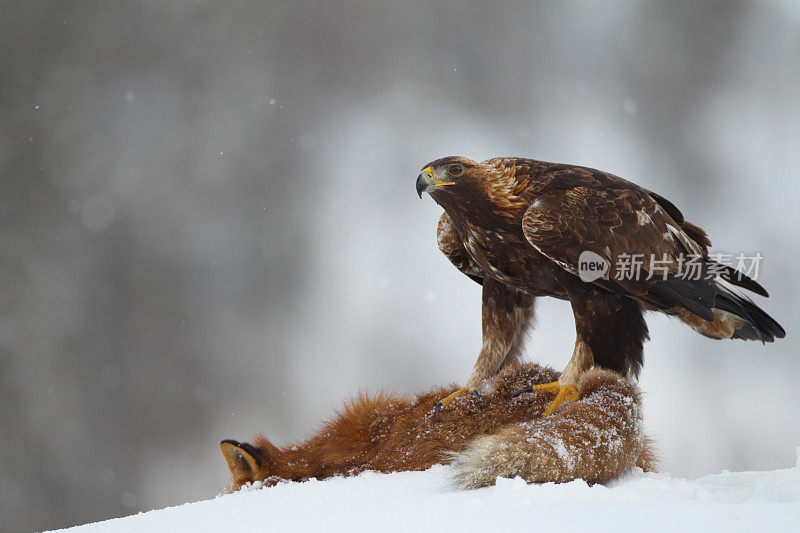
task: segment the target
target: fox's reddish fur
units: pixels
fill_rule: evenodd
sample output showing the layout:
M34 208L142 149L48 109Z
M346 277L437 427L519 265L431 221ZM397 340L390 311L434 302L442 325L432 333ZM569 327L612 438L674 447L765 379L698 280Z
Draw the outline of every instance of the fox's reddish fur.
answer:
M426 469L435 464L453 463L453 481L464 488L492 484L497 476L520 476L530 482L565 481L583 477L588 483L603 482L617 477L636 465L649 470L655 461L642 428L641 401L636 385L614 372L597 369L585 372L579 383L579 401L565 405L552 416L542 417L543 412L552 399L552 393L535 392L513 397L513 393L529 385L558 380L558 372L532 364L511 364L482 384L482 410L469 395L461 396L451 404L438 422L433 419L433 407L439 399L455 390L456 386L435 388L414 398L384 393L373 396L362 394L347 402L342 410L311 437L300 443L279 448L258 435L251 444L223 441L221 448L233 476L229 489L234 490L249 482L260 481L271 484L284 480L320 479L335 475L351 475L366 470L388 472Z

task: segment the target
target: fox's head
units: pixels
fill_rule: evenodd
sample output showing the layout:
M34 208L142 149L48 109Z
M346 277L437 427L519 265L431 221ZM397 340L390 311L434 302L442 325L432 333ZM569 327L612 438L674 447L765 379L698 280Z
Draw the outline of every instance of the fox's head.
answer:
M259 445L255 445L230 439L224 440L220 443L220 449L230 471L232 475L232 479L229 490L238 490L243 484L259 481L268 481L273 474L272 469L274 456L277 451L264 437L257 439Z

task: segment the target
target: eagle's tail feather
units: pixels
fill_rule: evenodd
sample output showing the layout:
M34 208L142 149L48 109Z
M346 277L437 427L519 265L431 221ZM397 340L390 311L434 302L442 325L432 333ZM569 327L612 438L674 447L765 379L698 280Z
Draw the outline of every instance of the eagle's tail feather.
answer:
M724 280L731 284L748 290L765 297L769 296L765 288L748 276L740 271L728 265L724 265L711 261L715 265L723 270L722 276Z
M724 339L728 338L769 342L785 336L785 330L771 317L746 296L740 293L730 282L720 278L714 281L671 278L658 281L651 286L646 298L651 304L655 304L670 314L677 316L684 322L703 335L717 339Z
M686 310L700 318L707 321L714 321L713 311L716 292L714 285L704 281L674 278L654 282L650 287L646 297L667 309L681 308Z
M785 330L771 317L746 296L728 286L727 282L719 280L716 282L717 294L715 300L714 309L733 315L738 318L741 323L734 331L731 338L749 340L759 340L763 342L771 342L776 338L785 338Z

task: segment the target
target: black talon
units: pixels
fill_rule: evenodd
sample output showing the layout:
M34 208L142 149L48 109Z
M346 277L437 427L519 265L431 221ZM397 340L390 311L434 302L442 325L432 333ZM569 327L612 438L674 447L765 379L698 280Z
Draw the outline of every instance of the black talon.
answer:
M435 405L434 412L434 417L435 421L439 422L439 413L443 405L441 401L440 401Z
M517 397L522 394L526 393L530 393L534 390L532 386L528 386L521 389L513 394L513 397Z
M483 409L483 403L482 398L480 394L477 389L472 389L471 393L479 408L479 409Z

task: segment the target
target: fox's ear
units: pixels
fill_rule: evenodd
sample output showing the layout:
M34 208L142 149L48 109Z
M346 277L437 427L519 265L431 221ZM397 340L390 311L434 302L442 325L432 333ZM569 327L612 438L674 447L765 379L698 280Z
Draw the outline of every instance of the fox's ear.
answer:
M259 473L260 454L260 449L248 443L243 443L233 440L225 440L220 443L220 449L235 482L242 483L252 482L256 481Z

